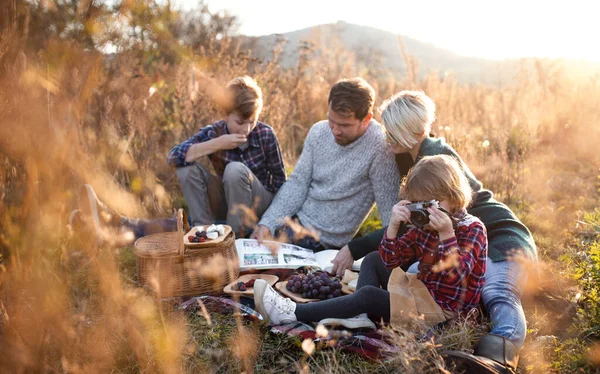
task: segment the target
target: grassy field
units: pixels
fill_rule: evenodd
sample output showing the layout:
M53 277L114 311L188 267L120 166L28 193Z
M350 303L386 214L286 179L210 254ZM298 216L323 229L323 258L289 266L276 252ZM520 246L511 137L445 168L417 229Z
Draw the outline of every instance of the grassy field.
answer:
M418 64L408 53L406 78L398 79L382 74L376 66L361 66L350 53L339 48L323 49L307 42L296 67L284 70L276 61L280 48L273 49L274 61L260 61L238 46L234 19L222 14L211 14L202 5L194 13L182 14L152 1L117 1L117 8L95 2L82 2L10 0L0 14L0 310L0 372L278 372L441 372L438 352L443 348L467 349L488 327L461 322L447 328L432 342L419 342L408 332L392 332L401 352L384 361L371 362L333 348L303 349L301 341L270 334L266 326L253 324L239 318L181 314L135 286L135 259L130 249L109 242L98 249L92 236L76 242L66 226L67 217L75 205L75 192L82 182L91 183L108 205L124 214L149 217L167 216L184 204L174 171L164 162L169 148L221 116L213 100L217 88L236 75L249 74L262 86L266 105L261 120L275 128L283 149L287 168L292 168L301 150L303 138L312 124L326 116L328 87L342 77L361 75L377 89L377 102L402 89L422 89L439 104L434 130L456 148L484 184L513 209L534 233L541 261L532 268L524 298L529 329L520 364L520 372L599 372L600 356L600 212L598 203L600 190L600 75L583 81L571 81L555 63L539 61L517 75L509 86L464 85L450 75L428 74L419 79ZM372 217L363 226L365 233L379 225ZM110 44L119 52L110 56L101 53ZM578 302L572 311L560 298Z

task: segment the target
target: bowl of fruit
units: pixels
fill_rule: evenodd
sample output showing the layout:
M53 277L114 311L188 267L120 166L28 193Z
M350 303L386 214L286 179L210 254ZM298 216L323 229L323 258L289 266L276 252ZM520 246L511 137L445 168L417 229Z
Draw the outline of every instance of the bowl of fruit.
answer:
M252 297L254 294L254 282L258 279L262 279L266 281L269 285L273 286L278 280L278 276L270 274L246 274L248 275L243 275L231 283L226 286L223 290L223 292L234 295L235 294Z
M276 284L276 289L281 293L295 301L301 303L312 302L322 300L331 299L342 295L342 285L339 278L331 276L327 273L320 270L304 273L300 272L293 275L286 281L280 282Z
M219 243L231 233L231 227L226 225L216 225L203 226L195 226L188 231L184 236L184 245L189 248L199 248L213 245Z

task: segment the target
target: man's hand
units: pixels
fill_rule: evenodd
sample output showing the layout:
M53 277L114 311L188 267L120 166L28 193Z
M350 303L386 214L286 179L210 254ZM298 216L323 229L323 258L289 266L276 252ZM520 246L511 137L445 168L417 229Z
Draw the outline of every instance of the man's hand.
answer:
M247 142L247 137L243 135L239 134L225 134L216 138L218 145L219 149L223 150L227 150L236 148Z
M263 225L258 225L255 229L251 235L251 239L255 239L260 243L261 243L265 240L270 240L271 238L271 234L270 230L267 226Z
M448 215L435 207L428 208L429 216L429 227L430 227L438 232L440 240L444 240L449 238L455 235L452 223L452 221Z
M343 276L346 269L351 269L354 261L348 245L341 248L335 258L330 262L334 264L333 265L331 272L338 276Z

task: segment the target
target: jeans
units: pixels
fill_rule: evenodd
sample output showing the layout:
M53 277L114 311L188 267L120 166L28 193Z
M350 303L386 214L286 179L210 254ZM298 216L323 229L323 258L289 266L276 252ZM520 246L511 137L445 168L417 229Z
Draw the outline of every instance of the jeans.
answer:
M252 228L269 206L273 198L273 193L267 190L260 181L246 165L240 162L231 162L227 164L221 177L216 175L208 158L202 158L190 166L177 168L177 175L180 182L185 200L188 206L191 220L194 226L211 224L218 220L225 220L232 229L238 238L245 237L252 232Z
M522 285L526 280L526 272L522 265L516 262L508 260L493 262L488 258L486 262L485 283L482 293L482 301L485 309L489 313L492 326L490 333L499 335L505 337L520 349L524 342L526 335L526 320L521 303ZM407 271L411 273L418 273L418 263L414 263Z
M174 218L146 219L134 219L126 217L123 217L121 221L121 230L127 230L132 232L135 240L145 236L157 233L177 231L177 220Z

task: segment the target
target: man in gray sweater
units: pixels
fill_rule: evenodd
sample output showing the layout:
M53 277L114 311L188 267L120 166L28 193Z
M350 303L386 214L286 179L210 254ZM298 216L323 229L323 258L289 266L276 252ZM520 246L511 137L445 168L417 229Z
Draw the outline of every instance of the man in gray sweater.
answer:
M375 93L372 87L360 77L338 81L331 89L329 97L328 120L321 121L312 126L305 140L302 153L291 175L278 192L251 236L261 241L285 229L292 242L318 251L325 248L340 248L353 238L376 201L382 223L387 226L393 205L397 202L400 180L393 156L386 144L383 127L372 118ZM314 238L291 234L290 223L286 224L286 218L297 219L301 226L317 233Z

